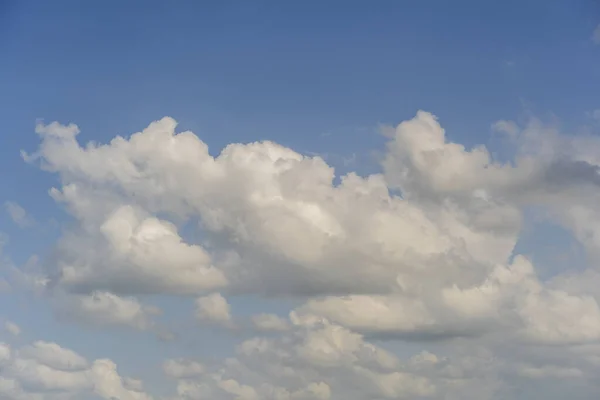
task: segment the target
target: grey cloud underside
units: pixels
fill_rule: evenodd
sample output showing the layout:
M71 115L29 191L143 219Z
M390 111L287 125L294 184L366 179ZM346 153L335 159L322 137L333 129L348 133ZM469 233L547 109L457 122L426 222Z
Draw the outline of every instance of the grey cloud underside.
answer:
M163 367L177 383L177 400L214 399L324 399L498 399L523 393L540 393L531 382L548 382L561 376L582 393L600 393L590 378L600 371L600 295L586 282L600 278L595 260L600 260L600 213L596 210L599 194L600 139L565 136L535 120L522 128L507 120L493 126L507 132L516 156L508 163L496 162L484 146L468 149L449 140L434 115L421 111L413 118L387 130L389 141L382 159L382 173L363 176L351 172L334 184L335 170L319 157L307 157L270 141L229 145L213 158L204 142L191 132L176 133L176 121L166 117L128 138L117 137L107 144L79 145L76 125L39 125L40 148L25 159L60 177L61 186L50 190L51 197L72 215L74 224L62 236L51 259L43 260L25 281L46 293L62 316L97 326L125 326L143 331L154 330L158 310L142 305L135 295L164 295L196 297L195 317L202 323L232 330L248 329L258 336L240 343L233 358L209 365L200 360L172 360ZM587 251L590 262L584 275L566 264L562 274L548 282L540 278L534 261L513 252L526 223L524 209L537 209L573 235ZM303 303L286 316L256 315L248 324L239 322L226 297L240 295L270 298L294 297ZM399 357L373 344L381 341L439 348L448 355L416 352L410 357ZM193 224L201 239L193 241L184 235ZM544 358L535 353L536 348L552 349Z

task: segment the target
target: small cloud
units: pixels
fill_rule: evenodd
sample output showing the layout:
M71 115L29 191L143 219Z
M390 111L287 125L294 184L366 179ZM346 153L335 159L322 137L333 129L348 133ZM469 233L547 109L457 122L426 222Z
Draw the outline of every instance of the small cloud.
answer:
M516 66L516 62L512 60L506 60L504 63L506 67L511 68Z
M592 34L592 40L595 44L600 45L600 23L594 30Z
M201 321L213 323L227 327L233 327L232 317L230 311L230 306L226 299L220 293L215 293L204 297L201 297L196 300L196 317Z
M4 329L9 333L14 336L19 336L21 332L21 331L20 327L16 324L10 321L6 321L4 325Z
M28 214L24 208L15 202L8 201L4 203L6 211L15 224L16 224L21 228L26 228L32 226L34 223L34 219Z

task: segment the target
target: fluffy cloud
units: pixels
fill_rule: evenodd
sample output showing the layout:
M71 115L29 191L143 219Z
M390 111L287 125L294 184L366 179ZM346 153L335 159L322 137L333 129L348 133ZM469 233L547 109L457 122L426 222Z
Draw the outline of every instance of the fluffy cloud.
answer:
M152 307L142 305L138 300L132 297L123 298L108 292L101 292L97 291L87 295L75 295L59 296L56 300L56 307L59 315L75 321L97 326L125 326L137 329L144 330L151 328L154 324L152 320L152 317L161 313L159 309Z
M481 278L491 263L506 261L515 243L520 223L519 210L475 194L470 201L476 209L471 216L457 205L450 203L435 210L390 194L386 175L373 175L363 178L351 173L338 185L333 185L334 171L319 158L309 158L270 142L229 145L216 159L210 156L206 145L189 132L174 135L175 121L165 118L127 140L119 138L104 146L79 147L73 136L54 126L44 128L43 142L36 156L43 160L43 168L61 173L64 188L51 191L54 198L64 203L81 223L81 231L63 238L56 284L75 290L103 289L115 292L188 293L228 286L233 291L255 291L296 294L387 292L399 290L398 280L409 286L425 272L422 268L444 270L441 281L468 281ZM185 244L178 235L175 226L146 214L159 212L180 216L198 215L210 240L219 245L212 252L212 257L199 245ZM441 130L430 114L420 113L418 119L430 119L428 126ZM472 168L483 167L485 158L472 164ZM173 266L169 269L162 267L167 262ZM160 273L172 270L168 277Z
M51 343L40 341L38 341L20 350L22 356L36 361L51 368L62 370L78 370L87 367L87 361L82 357L76 353L68 349L64 349L55 343Z
M207 296L201 297L196 300L196 316L199 320L229 326L232 321L230 306L225 298L220 293L214 293Z
M108 400L151 400L151 397L142 391L140 382L119 376L114 363L106 359L96 360L90 363L80 355L55 343L38 341L30 345L21 348L13 349L6 344L0 344L0 366L3 372L0 381L0 397L9 400L67 399L78 398L95 395ZM137 383L137 387L131 388L131 382Z
M60 311L79 320L100 325L127 325L144 330L151 326L155 310L140 303L134 295L176 295L196 298L196 316L205 322L237 326L225 296L291 297L301 301L286 320L271 313L252 316L252 331L270 333L240 343L235 356L218 363L171 359L162 366L167 375L177 380L177 399L287 399L498 398L507 387L505 379L519 381L569 379L596 390L585 378L599 372L595 346L600 340L600 293L590 282L600 260L600 213L596 210L600 195L600 140L594 137L561 135L555 128L534 120L523 126L506 120L493 123L493 130L503 132L515 155L510 162L498 162L484 145L468 149L450 140L434 115L420 110L415 117L388 129L389 142L382 160L382 173L361 176L352 172L336 179L335 170L319 157L309 157L270 141L229 145L214 157L206 144L191 132L176 133L176 122L167 116L128 138L116 137L107 144L79 145L76 125L39 125L40 148L24 158L59 176L61 186L50 190L50 195L74 217L74 224L61 237L52 260L44 263L35 280L55 300ZM546 280L538 271L541 266L514 250L531 211L564 228L584 247L590 263L584 273L566 265L564 274ZM384 339L398 343L435 343L452 356L422 352L404 360L372 341ZM139 385L132 381L115 389L120 397ZM89 382L69 375L69 384L84 389ZM95 369L113 371L108 363L99 363Z
M247 399L318 399L347 398L360 399L383 398L410 398L433 395L437 388L427 379L403 370L398 359L384 350L365 342L362 337L340 326L323 323L298 329L282 338L254 338L245 341L238 346L235 358L228 359L223 365L217 365L194 379L178 379L178 393L181 399L193 399L208 396L212 399L242 398Z
M361 335L322 319L295 320L288 332L279 337L256 337L243 341L237 348L234 356L220 363L203 365L197 374L184 376L170 373L170 377L177 380L177 399L256 399L279 400L306 399L316 400L333 399L412 399L417 398L457 400L473 396L479 399L494 399L506 393L500 377L515 373L512 368L520 366L516 373L522 379L539 384L539 380L552 379L560 375L564 382L590 376L583 372L576 373L568 367L559 368L552 364L513 364L470 342L468 349L458 349L451 357L439 356L427 351L417 352L403 359L379 346L369 342Z
M97 228L94 237L81 237L67 236L61 246L65 259L60 261L60 274L59 283L73 291L79 292L94 289L113 290L117 293L163 293L186 294L222 286L226 284L226 280L222 272L212 266L210 257L202 247L183 242L174 225L158 218L146 216L144 212L132 206L121 206L114 210ZM61 194L67 197L71 195L68 189Z

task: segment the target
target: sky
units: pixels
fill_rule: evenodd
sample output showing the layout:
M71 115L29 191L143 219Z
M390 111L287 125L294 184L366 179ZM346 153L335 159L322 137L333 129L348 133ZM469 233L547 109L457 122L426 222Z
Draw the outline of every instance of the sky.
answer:
M220 1L0 1L0 335L0 400L224 400L545 399L597 400L600 389L600 210L600 3L590 0L474 1Z

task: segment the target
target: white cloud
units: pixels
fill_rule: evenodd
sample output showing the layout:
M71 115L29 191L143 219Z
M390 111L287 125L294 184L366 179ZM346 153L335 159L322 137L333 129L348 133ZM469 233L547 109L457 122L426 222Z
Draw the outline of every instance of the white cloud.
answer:
M313 321L296 327L279 338L266 338L258 337L246 340L237 347L235 356L217 364L205 366L201 373L178 379L178 399L212 398L216 400L237 398L277 400L282 399L351 399L355 400L428 398L435 399L461 399L471 393L482 399L492 399L492 394L499 394L490 377L501 364L500 360L489 360L484 353L450 359L425 352L403 360L383 349L366 341L363 337L340 326L323 321Z
M389 195L386 179L379 174L363 178L349 173L338 187L332 184L333 170L318 158L308 158L270 142L228 146L217 159L208 155L206 145L189 132L173 136L175 122L167 118L155 123L129 140L117 139L107 146L80 148L73 139L45 138L38 154L44 159L44 167L62 173L65 184L61 191L55 190L53 196L66 204L81 223L81 231L65 236L60 247L64 259L79 261L60 264L60 285L72 288L110 290L116 293L160 292L187 293L211 289L229 284L234 290L305 294L324 292L388 292L395 289L398 275L407 273L411 265L430 264L460 279L479 273L476 263L505 260L514 245L519 226L519 212L507 205L478 200L480 210L467 222L465 211L449 204L434 215L417 203ZM181 215L198 214L210 234L221 235L227 239L227 247L214 250L215 267L210 266L211 259L200 246L182 243L173 226L124 205L132 202L134 197L138 208ZM452 267L443 255L450 251L474 267L470 274ZM167 278L159 274L170 258L180 267ZM126 198L115 192L114 185L119 185ZM150 231L163 233L142 239ZM497 226L501 233L487 233ZM160 246L158 240L169 241ZM109 157L113 163L102 162Z
M78 301L62 305L70 314L99 325L124 324L143 329L152 325L153 310L142 305L133 295L175 295L196 297L196 317L207 322L234 327L229 303L218 291L231 295L303 298L305 302L290 313L290 321L268 313L251 317L257 336L241 343L235 356L219 362L167 361L163 367L166 374L177 379L178 399L352 399L395 398L492 399L508 388L507 375L521 378L594 376L598 371L593 352L583 355L575 350L600 342L600 293L585 278L595 273L573 271L550 280L540 278L539 267L515 251L525 221L524 210L535 209L572 234L584 246L592 272L600 258L600 213L596 211L600 195L600 140L594 137L566 136L534 119L522 127L511 121L498 121L492 128L510 134L516 157L508 163L496 162L484 145L468 149L449 140L434 114L423 112L391 129L382 164L383 173L363 177L351 172L336 183L334 170L319 157L308 157L272 142L230 144L213 158L206 144L191 132L175 133L176 121L166 117L128 138L117 137L105 145L79 145L76 126L38 125L41 141L38 151L25 159L40 162L43 168L59 175L61 186L50 193L74 217L74 227L67 230L58 243L54 259L36 277L50 296ZM369 341L371 337L415 343L437 342L442 354L418 353L406 361ZM73 377L67 384L84 388L88 381ZM200 240L192 240L188 230L198 230ZM99 363L95 369L113 371L107 363ZM118 392L137 383L122 384Z
M67 371L72 370L81 370L88 367L87 361L81 356L71 350L63 348L55 343L41 341L37 341L31 345L23 348L20 351L20 355L27 359L31 359L50 368Z
M142 381L119 376L116 369L116 365L110 360L96 360L91 363L78 354L55 343L37 341L31 345L15 349L11 349L8 345L0 344L0 366L2 373L0 380L0 397L9 400L58 400L74 398L86 398L92 395L108 400L151 400L151 397L142 391Z
M231 326L232 322L232 318L230 310L230 306L225 298L220 293L214 293L207 296L201 297L196 300L196 317L200 320L219 324L227 326Z
M70 295L58 297L56 304L59 315L66 317L75 321L91 325L102 326L125 326L137 329L144 330L151 328L154 324L152 320L153 316L157 315L161 313L159 309L142 305L138 300L132 297L127 297L123 298L108 292L101 292L97 291L87 295Z
M97 288L104 291L112 289L117 293L162 293L189 294L226 285L227 282L222 272L212 266L210 257L202 247L183 242L174 225L154 217L145 216L144 212L131 206L121 206L109 215L97 228L97 237L66 236L60 246L64 256L87 263L84 268L78 263L61 262L61 272L60 283L66 287L81 290ZM64 190L62 196L69 197L73 191Z
M14 202L8 201L4 203L5 209L14 223L18 225L21 228L26 228L31 226L35 223L34 219L30 216L24 208L18 204Z
M43 138L69 139L73 138L80 133L78 126L74 124L69 124L68 126L62 125L57 122L53 122L47 125L43 125L43 121L39 121L36 125L35 132Z

